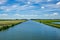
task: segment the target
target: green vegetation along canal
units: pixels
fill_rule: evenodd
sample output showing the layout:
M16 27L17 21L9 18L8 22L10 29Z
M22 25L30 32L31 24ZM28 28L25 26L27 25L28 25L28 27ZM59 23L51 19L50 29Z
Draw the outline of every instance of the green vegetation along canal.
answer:
M60 29L53 27L45 25L41 23L36 22L29 20L29 21L22 23L13 27L8 29L9 30L1 31L0 34L0 40L60 40Z

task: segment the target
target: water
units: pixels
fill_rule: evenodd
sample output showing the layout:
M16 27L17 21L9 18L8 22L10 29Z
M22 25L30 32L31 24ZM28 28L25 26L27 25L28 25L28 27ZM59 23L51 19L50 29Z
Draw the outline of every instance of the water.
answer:
M55 24L60 24L60 22L52 22Z
M60 40L60 29L49 26L36 22L30 20L28 21L23 23L15 26L5 31L1 32L0 33L0 40Z

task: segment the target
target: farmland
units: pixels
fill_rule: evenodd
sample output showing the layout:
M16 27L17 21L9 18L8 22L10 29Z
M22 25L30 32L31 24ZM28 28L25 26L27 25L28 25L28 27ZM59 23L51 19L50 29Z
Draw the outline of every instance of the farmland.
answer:
M34 21L45 24L53 27L60 28L60 24L56 23L53 22L60 22L60 19L33 19Z
M26 21L27 20L0 20L0 31L3 30L7 29L16 25Z

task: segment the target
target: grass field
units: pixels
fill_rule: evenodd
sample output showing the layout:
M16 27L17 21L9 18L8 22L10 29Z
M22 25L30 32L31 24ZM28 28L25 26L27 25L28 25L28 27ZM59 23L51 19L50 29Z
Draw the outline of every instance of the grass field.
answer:
M15 25L19 24L26 21L27 20L0 20L0 31L3 30L5 30L9 28L14 26Z
M48 25L53 27L60 28L60 24L54 23L55 22L60 22L60 19L34 19L34 21L35 21Z

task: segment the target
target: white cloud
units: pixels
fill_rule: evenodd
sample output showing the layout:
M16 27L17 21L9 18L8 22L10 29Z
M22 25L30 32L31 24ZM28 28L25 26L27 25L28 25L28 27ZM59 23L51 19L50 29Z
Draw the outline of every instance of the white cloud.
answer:
M0 14L0 16L8 16L8 14Z
M14 14L14 16L20 16L20 14Z
M14 10L18 11L23 10L27 10L35 8L35 6L32 6L28 4L21 6L17 4L13 4L15 5L7 6L1 6L0 9L1 9L6 12L13 11Z
M5 9L6 12L8 12L12 9L6 8L8 9Z
M11 6L13 7L14 8L18 7L19 6L15 4Z
M57 4L47 4L42 6L45 6L40 8L42 8L46 7L47 9L50 8L48 9L59 8L60 10L60 2L55 3Z
M1 14L4 16L8 16L8 14Z
M18 1L23 1L21 0L15 0Z
M46 7L43 6L40 8L44 9Z
M43 0L33 0L37 3L38 3L42 1Z
M60 7L60 2L57 2L56 5L59 9Z
M20 5L15 5L14 3L14 5L6 7L5 8L4 10L7 12L14 10L16 10L19 6Z
M0 9L2 9L4 11L10 11L11 7L10 9L9 6L1 6Z
M60 19L59 13L56 12L51 14L45 14L41 16L44 16L45 18L52 19Z
M58 16L59 16L59 13L55 12L56 13L48 14L44 14L44 16L52 17L53 15L53 17Z
M53 0L47 0L49 2Z
M27 0L29 5L31 1L32 2L38 3L43 1L41 0ZM16 1L20 2L18 1L26 2L26 0L16 0Z
M3 4L7 2L7 0L0 0L0 4Z
M54 0L27 0L28 4L32 3L32 2L36 3L45 2L49 2ZM25 3L26 3L26 0L17 0L15 1L21 2L21 1Z
M56 4L56 5L60 5L60 2L59 2L57 3Z
M51 15L56 16L60 15L58 14L60 13L54 13Z
M43 5L47 8L51 8L49 9L54 8L60 8L60 3L59 5L60 2L55 4L51 4Z
M19 5L15 5L15 4L11 6L1 6L0 9L1 9L5 12L7 12L18 9L18 7L21 7Z
M44 14L44 16L49 16L49 14Z
M31 15L27 14L23 15L25 14L19 14L17 13L12 16L19 17L21 19L32 19L38 17L38 15L30 14Z
M28 5L32 3L31 2L27 2Z
M0 6L0 9L3 9L7 6Z

